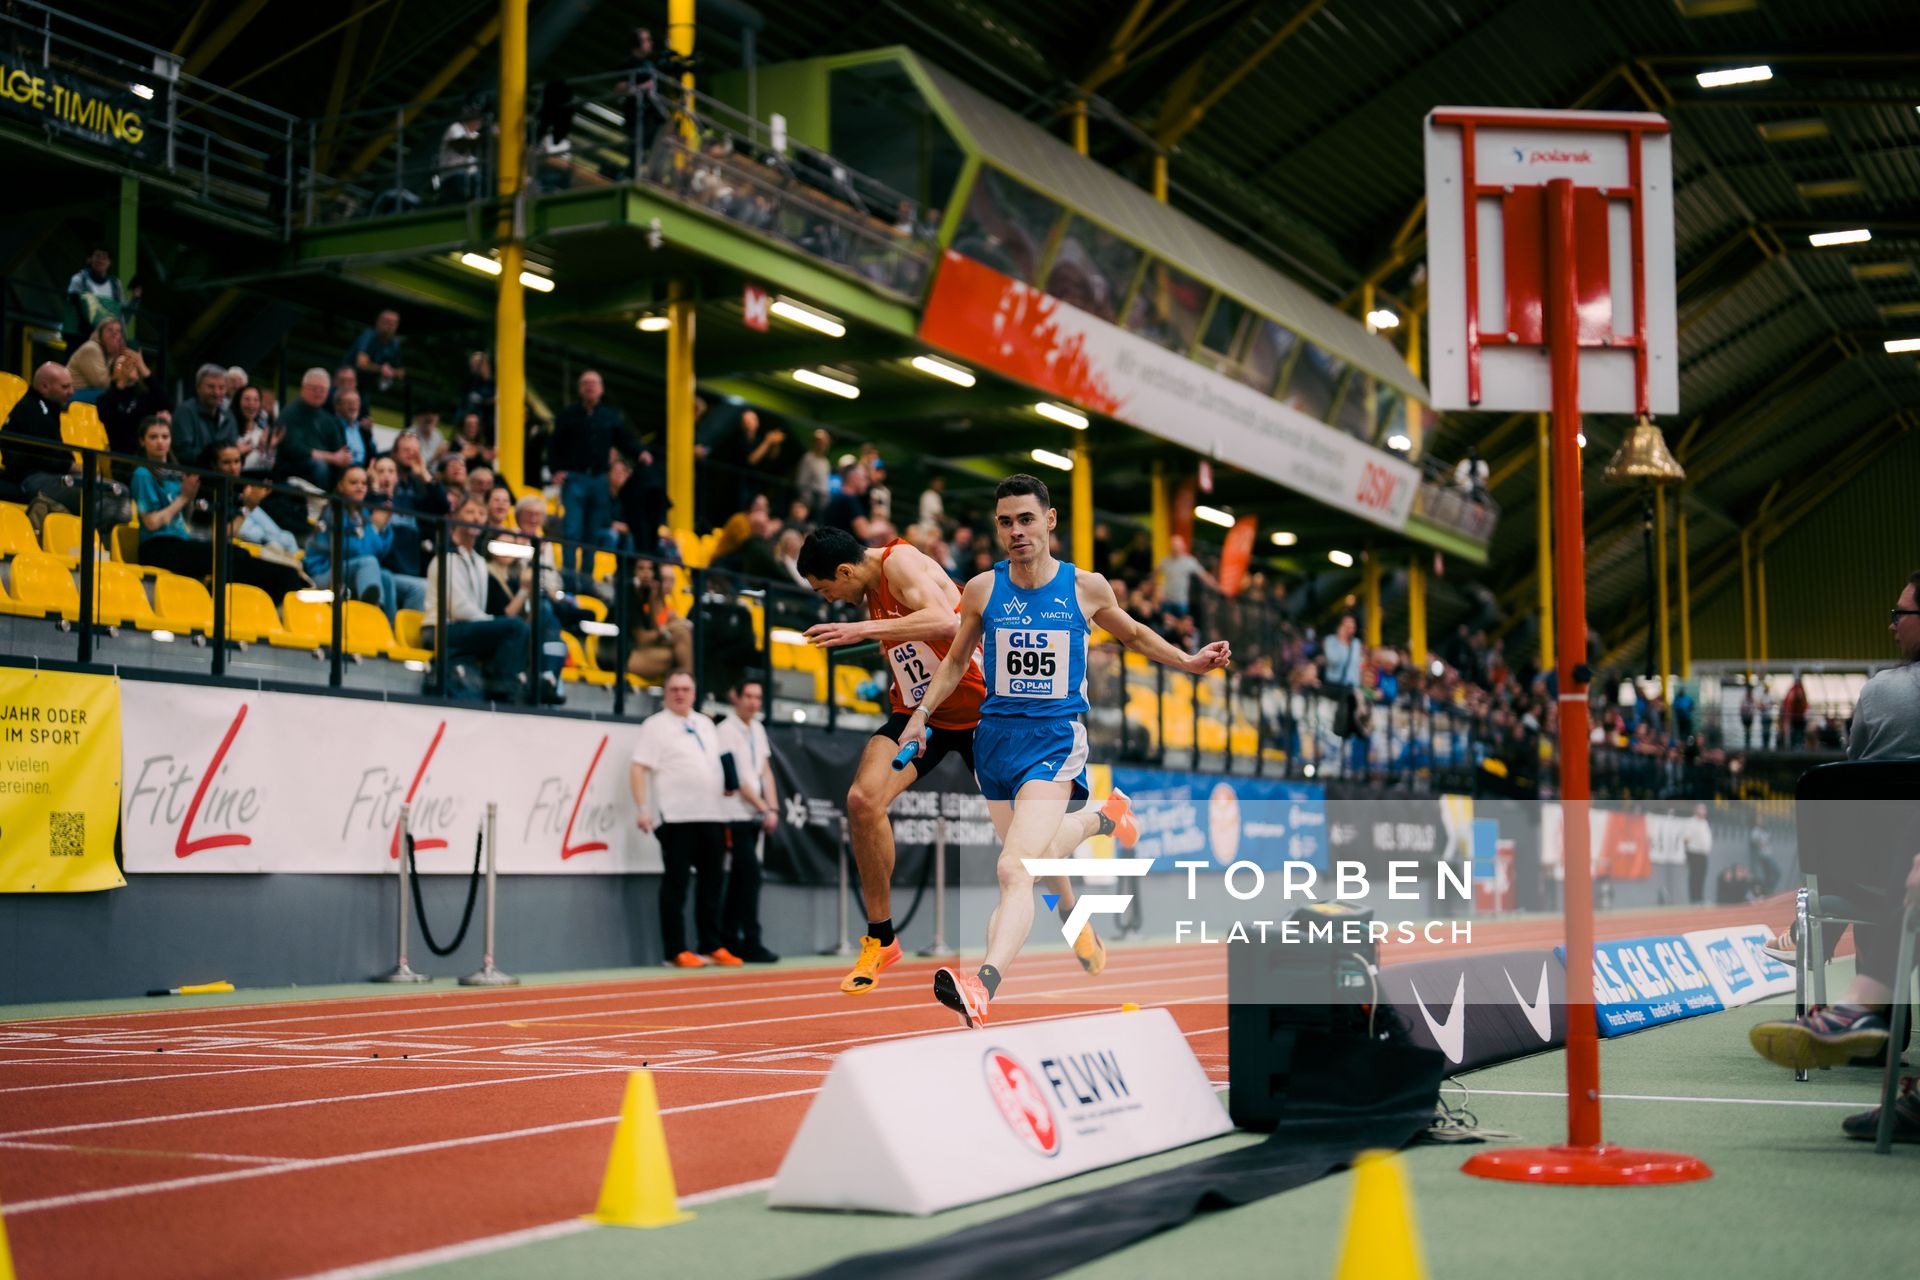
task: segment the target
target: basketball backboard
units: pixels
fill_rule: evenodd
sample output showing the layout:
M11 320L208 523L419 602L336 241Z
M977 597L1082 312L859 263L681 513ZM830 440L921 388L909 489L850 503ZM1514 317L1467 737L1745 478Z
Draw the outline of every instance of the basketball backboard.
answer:
M1570 178L1575 189L1575 292L1579 334L1579 408L1584 413L1677 413L1678 366L1670 135L1666 118L1653 114L1440 107L1428 114L1425 133L1427 250L1432 402L1439 410L1548 411L1553 390L1543 320L1546 310L1545 183Z

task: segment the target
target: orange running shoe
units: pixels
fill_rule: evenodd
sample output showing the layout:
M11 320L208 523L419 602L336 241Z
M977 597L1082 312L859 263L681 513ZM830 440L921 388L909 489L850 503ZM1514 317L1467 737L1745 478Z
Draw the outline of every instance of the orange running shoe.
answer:
M1137 842L1139 835L1138 824L1132 812L1130 798L1123 792L1117 789L1110 792L1099 812L1114 823L1113 839L1123 848L1133 848ZM1076 943L1076 953L1080 949ZM1099 972L1097 968L1089 972Z
M977 976L961 973L951 968L943 967L936 972L934 979L934 994L941 1003L961 1015L964 1025L970 1028L982 1027L988 1022L990 998L984 985Z
M879 974L901 958L903 953L898 937L884 947L875 939L864 935L861 940L861 952L855 967L841 980L840 989L845 994L863 994L871 991L876 987Z
M1106 952L1103 944L1095 932L1091 923L1087 923L1083 928L1073 945L1073 951L1085 971L1090 975L1098 975L1104 970L1107 960Z
M707 961L695 953L689 950L684 950L665 961L669 967L686 968L706 967Z
M739 967L744 965L744 961L723 947L708 953L706 959L712 964L723 967Z

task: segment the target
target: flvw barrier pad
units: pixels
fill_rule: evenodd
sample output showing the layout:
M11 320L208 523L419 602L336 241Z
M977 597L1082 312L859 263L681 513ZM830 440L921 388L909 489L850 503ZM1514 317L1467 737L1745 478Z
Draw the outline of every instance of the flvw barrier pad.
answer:
M1774 995L1791 993L1796 985L1792 967L1766 954L1763 948L1774 936L1774 930L1758 923L1687 933L1684 937L1724 1006L1730 1009Z
M852 1049L838 1057L786 1154L768 1199L774 1207L858 1210L923 1215L1011 1193L1230 1132L1228 1115L1170 1012L1156 1009L1041 1021L922 1037Z

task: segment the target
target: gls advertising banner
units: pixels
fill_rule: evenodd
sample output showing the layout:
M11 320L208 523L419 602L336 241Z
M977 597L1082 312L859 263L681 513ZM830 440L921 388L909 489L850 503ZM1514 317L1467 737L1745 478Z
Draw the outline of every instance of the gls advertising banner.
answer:
M1610 1037L1693 1016L1722 1011L1725 1007L1715 987L1685 938L1670 935L1595 943L1593 982L1599 1034ZM1555 949L1564 958L1564 948Z
M1763 949L1775 932L1761 923L1687 933L1685 939L1725 1007L1745 1005L1768 996L1793 992L1795 983L1793 968L1766 954Z
M138 872L384 872L394 866L400 805L410 803L417 858L422 871L467 873L488 800L498 802L498 868L509 875L659 871L658 845L636 829L627 776L638 723L601 724L287 694L240 692L127 680L121 684L124 721L123 846L127 870Z

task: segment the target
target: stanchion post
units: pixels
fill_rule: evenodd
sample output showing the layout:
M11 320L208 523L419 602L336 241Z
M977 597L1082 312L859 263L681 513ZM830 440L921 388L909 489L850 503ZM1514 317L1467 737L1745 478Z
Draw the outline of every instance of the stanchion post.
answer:
M959 954L946 940L946 915L947 843L947 819L942 815L936 822L933 856L934 860L934 933L931 945L919 953L923 956L945 958Z
M483 964L480 970L459 980L462 986L510 986L519 984L519 979L496 968L495 961L497 869L496 856L497 802L488 801L485 815L485 903Z
M375 978L374 981L389 983L416 983L430 981L429 977L412 969L409 964L409 916L411 911L408 849L409 837L410 805L402 803L400 810L397 832L398 867L397 882L398 890L397 909L397 960L395 968L388 973Z
M843 956L855 954L856 949L853 944L850 932L850 884L849 880L850 836L847 821L843 816L840 825L840 839L837 853L838 873L836 944L832 954Z

